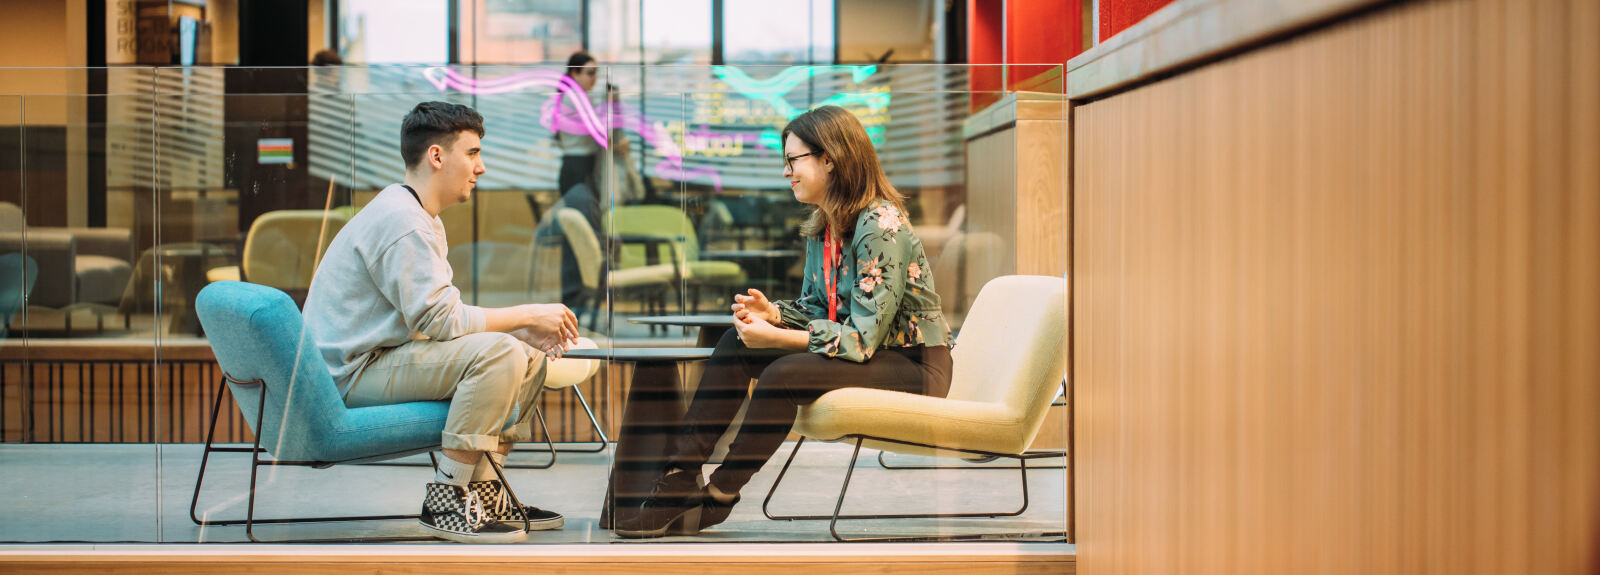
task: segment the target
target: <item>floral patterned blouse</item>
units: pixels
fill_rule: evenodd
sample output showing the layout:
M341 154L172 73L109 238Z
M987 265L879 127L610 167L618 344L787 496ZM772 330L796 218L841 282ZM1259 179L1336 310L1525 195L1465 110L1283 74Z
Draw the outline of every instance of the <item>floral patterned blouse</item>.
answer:
M823 272L824 263L823 240L808 237L801 298L774 302L781 312L784 327L809 331L809 352L864 363L881 347L949 346L953 339L942 311L922 244L902 212L890 202L880 201L863 210L858 217L854 233L837 273L839 310L836 323L828 318Z

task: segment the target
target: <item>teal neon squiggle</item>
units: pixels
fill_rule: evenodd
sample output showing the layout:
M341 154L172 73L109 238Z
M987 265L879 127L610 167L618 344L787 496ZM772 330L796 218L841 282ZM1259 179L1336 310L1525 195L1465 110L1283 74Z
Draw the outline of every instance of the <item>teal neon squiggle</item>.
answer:
M741 69L731 66L713 66L712 71L716 77L748 99L767 102L778 113L791 120L805 111L790 104L783 97L808 79L823 73L847 70L851 75L853 82L858 84L877 73L877 65L839 67L831 66L799 66L787 68L770 78L760 80L752 78ZM857 106L867 108L876 114L889 107L891 96L888 92L850 92L833 94L810 108L832 105L847 107ZM757 140L757 146L778 151L783 147L778 130L770 128L762 131ZM884 138L884 129L880 126L868 128L867 132L874 146L882 146Z
M713 66L712 71L720 79L728 83L730 87L748 96L766 93L785 94L791 91L800 83L821 73L836 71L842 68L851 72L853 82L860 83L877 72L877 65L839 67L829 66L799 66L787 68L770 78L759 80L752 78L741 69L731 66Z
M841 67L819 66L801 66L788 68L768 79L756 80L747 75L744 71L732 66L712 66L713 73L731 88L747 98L768 103L774 110L789 120L804 112L783 99L783 95L792 91L802 82L823 72L837 71ZM863 105L877 111L887 107L890 98L887 93L872 92L836 94L813 106L834 105L846 106L856 104ZM877 73L877 65L842 67L851 73L853 82L859 83Z

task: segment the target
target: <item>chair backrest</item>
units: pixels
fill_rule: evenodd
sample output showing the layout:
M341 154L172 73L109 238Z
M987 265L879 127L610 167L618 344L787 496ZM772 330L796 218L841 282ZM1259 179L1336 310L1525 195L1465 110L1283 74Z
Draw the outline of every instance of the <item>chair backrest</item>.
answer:
M25 225L25 218L24 213L18 205L8 202L0 202L0 232L18 232L22 231Z
M944 227L951 233L958 233L962 232L965 221L966 209L966 205L963 203L955 208L950 215Z
M965 261L964 257L966 241L964 234L957 233L946 240L942 248L932 262L934 288L941 297L941 304L946 317L954 320L964 316L967 301L963 290L962 279L965 274Z
M196 311L222 371L234 381L261 381L257 384L228 383L248 425L255 428L264 390L269 390L260 422L261 446L280 459L305 460L326 460L325 454L318 452L316 437L328 435L343 422L347 409L317 348L303 327L302 318L293 300L282 291L261 285L221 280L202 289L196 300Z
M1067 305L1067 282L1059 277L1017 275L995 278L984 286L970 309L952 352L952 382L947 398L1008 405L1025 423L1023 428L1037 431L1058 391L1066 369Z
M264 213L253 222L247 236L241 260L243 278L250 282L285 290L308 290L319 255L325 252L328 245L350 218L352 210L336 209L332 210L281 210Z
M572 250L579 267L582 281L584 286L591 289L599 289L599 276L603 262L603 254L595 232L581 212L573 208L561 207L554 210L556 219Z
M688 261L699 261L698 239L691 221L683 211L675 207L658 205L617 206L612 210L609 225L612 232L627 235L641 235L671 239L677 243L684 259ZM624 250L622 267L634 267L644 264L643 253L631 257L627 250L640 248L628 248Z
M0 254L0 320L0 340L4 340L8 331L7 327L13 317L21 311L35 283L37 275L37 264L35 260L20 253L13 253Z

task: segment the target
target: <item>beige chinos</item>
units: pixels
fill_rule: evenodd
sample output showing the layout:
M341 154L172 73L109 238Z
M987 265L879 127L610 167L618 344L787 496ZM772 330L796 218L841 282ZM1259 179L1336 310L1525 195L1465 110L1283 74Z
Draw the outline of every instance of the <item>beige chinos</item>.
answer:
M534 401L538 401L546 375L546 355L508 334L486 332L466 335L446 341L414 340L397 347L381 350L355 375L344 401L351 408L431 400L450 400L450 406L442 439L442 448L465 451L495 451L502 441L514 442L530 440ZM510 427L505 426L515 409L517 421Z

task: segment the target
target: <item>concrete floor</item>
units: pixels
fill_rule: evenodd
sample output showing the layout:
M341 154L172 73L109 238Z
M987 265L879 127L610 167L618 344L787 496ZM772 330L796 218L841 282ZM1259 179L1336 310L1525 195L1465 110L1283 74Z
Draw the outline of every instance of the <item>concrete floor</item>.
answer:
M202 449L198 444L5 444L0 449L0 517L0 543L69 542L247 542L243 526L198 527L187 516ZM324 469L264 467L259 478L256 517L405 514L418 512L424 485L433 476L425 455L406 460L422 464L416 467L355 465ZM1021 502L1019 475L1016 470L898 471L881 469L872 450L863 450L843 513L1004 511L1017 509ZM596 527L608 470L609 454L561 454L559 464L548 470L507 470L512 485L523 502L562 512L567 518L564 529L531 533L526 544L631 543ZM843 536L926 535L939 533L1052 532L1065 530L1064 470L1046 469L1028 472L1030 503L1024 514L1010 518L867 520L840 522ZM761 502L792 446L787 444L744 490L744 500L727 521L694 537L670 537L643 542L831 542L827 521L774 521L762 516ZM807 442L774 500L772 511L783 514L831 514L852 446ZM248 456L241 454L214 454L197 514L207 519L238 518L244 515L249 474ZM256 536L267 540L425 535L414 520L258 526ZM516 453L511 463L541 461L545 454ZM931 460L891 454L895 463L923 463ZM1001 540L1036 541L1048 539L1012 536ZM1039 460L1038 465L1058 464L1060 460Z

